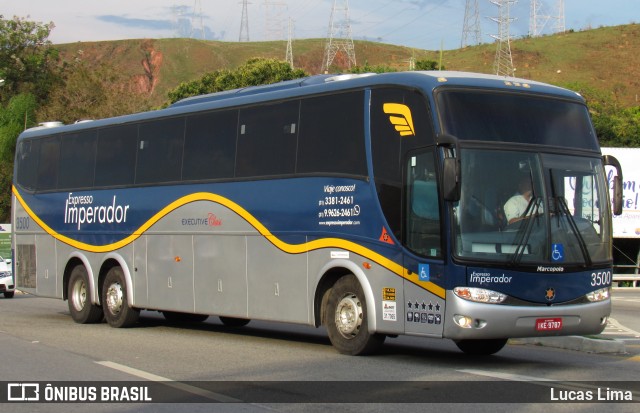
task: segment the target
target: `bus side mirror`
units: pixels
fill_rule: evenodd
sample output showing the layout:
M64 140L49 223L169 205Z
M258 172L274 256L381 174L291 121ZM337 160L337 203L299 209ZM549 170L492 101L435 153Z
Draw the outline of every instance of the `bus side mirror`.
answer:
M439 147L445 148L445 156L443 164L443 183L442 187L443 191L443 197L445 201L456 202L460 200L461 192L460 169L461 171L460 163L458 159L458 139L454 136L446 134L442 134L437 136L437 143Z
M623 198L622 181L621 177L618 175L613 177L613 184L614 182L613 191L613 215L621 215L623 211Z
M612 155L603 155L603 161L604 165L613 166L616 170L616 174L613 178L613 192L612 196L613 208L613 215L621 215L623 208L623 189L622 182L623 176L620 162Z
M446 201L455 202L460 201L460 165L457 158L450 157L444 159L443 170L443 197Z

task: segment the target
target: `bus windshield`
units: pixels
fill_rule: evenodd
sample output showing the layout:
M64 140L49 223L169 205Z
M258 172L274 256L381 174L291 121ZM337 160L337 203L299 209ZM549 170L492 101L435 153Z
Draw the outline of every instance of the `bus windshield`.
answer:
M610 232L610 211L602 164L599 158L592 158L513 151L502 151L478 149L462 149L460 153L462 168L461 200L453 206L455 221L454 230L455 253L458 258L491 262L515 266L520 264L565 266L603 263L611 259Z

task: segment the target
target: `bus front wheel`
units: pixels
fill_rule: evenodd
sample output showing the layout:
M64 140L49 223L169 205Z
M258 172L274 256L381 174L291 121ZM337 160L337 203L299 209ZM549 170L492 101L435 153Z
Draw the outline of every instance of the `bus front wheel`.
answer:
M506 344L508 339L469 339L465 340L456 340L454 341L458 348L465 353L473 355L491 355L501 350Z
M379 349L387 336L369 332L367 309L363 289L355 276L351 274L339 279L330 290L324 320L331 343L341 354L356 355L361 355L373 353Z
M103 317L103 312L101 307L91 303L89 282L87 270L83 265L77 265L72 270L69 279L67 294L68 304L69 310L73 320L77 323L83 324L96 323L101 321Z
M129 306L127 298L129 293L127 290L123 270L116 266L109 270L104 280L101 296L105 318L109 325L113 327L119 328L132 326L138 320L139 314L139 310Z

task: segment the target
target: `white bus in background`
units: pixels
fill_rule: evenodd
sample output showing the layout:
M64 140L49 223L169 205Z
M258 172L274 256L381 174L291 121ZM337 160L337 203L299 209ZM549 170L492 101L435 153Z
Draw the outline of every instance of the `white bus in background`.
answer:
M621 163L623 172L623 214L613 218L614 272L618 281L630 281L632 286L638 286L640 279L640 163L640 148L602 148L603 155L612 155ZM612 169L607 168L607 177L611 185L611 175L616 173Z

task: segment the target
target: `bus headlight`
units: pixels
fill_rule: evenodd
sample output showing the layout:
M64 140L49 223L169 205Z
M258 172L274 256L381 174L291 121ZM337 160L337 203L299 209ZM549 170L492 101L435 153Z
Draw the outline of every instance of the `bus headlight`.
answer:
M455 287L453 291L457 296L466 300L476 302L496 304L501 303L507 299L507 295L491 290L472 287Z
M587 299L591 302L596 302L603 301L609 298L610 298L610 289L611 288L607 287L605 288L599 289L586 294Z

